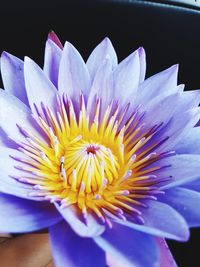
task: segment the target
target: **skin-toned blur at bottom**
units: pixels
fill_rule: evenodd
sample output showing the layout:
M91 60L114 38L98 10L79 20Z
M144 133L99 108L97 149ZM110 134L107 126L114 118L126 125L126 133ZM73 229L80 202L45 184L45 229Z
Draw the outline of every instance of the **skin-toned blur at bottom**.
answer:
M1 234L0 237L0 252L1 262L0 266L3 267L54 267L52 260L48 238L48 233L34 233L30 234L21 235L13 237L9 235L5 235Z

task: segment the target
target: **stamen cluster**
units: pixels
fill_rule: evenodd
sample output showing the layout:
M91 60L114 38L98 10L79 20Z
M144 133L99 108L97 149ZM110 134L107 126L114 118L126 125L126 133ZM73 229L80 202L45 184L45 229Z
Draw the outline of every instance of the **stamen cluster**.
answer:
M152 165L152 163L157 162L160 158L171 155L171 152L159 154L155 153L155 149L163 143L166 139L154 142L152 142L152 138L159 130L162 125L156 125L147 130L146 125L142 121L144 114L137 109L127 117L128 105L121 109L117 103L111 102L102 116L101 111L101 99L95 98L94 114L88 114L87 108L85 102L84 97L81 93L78 109L66 95L58 96L54 110L41 104L40 108L36 106L37 114L34 118L45 138L39 138L19 125L18 126L22 134L25 135L27 141L20 144L20 150L27 156L23 158L15 158L20 164L17 168L24 172L21 177L15 177L18 181L27 183L33 186L34 192L30 194L34 197L44 197L52 202L58 201L63 209L73 204L87 221L88 212L93 213L104 223L107 222L110 226L109 216L114 216L125 220L128 214L134 214L139 221L143 222L142 214L139 208L141 206L145 207L144 200L148 198L156 199L155 194L160 193L158 183L165 181L169 178L156 177L155 172L166 166Z

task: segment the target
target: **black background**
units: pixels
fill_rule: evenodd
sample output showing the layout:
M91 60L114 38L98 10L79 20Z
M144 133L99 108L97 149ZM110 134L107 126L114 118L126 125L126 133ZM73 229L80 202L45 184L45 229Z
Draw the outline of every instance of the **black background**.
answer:
M176 8L164 5L160 6L141 3L140 1L106 1L80 1L72 0L48 1L44 0L40 2L32 1L8 1L1 1L0 14L0 51L6 50L22 59L26 55L32 58L41 65L43 64L43 58L44 46L48 32L52 29L58 34L62 42L67 40L73 43L81 53L85 59L97 43L107 36L111 39L116 50L120 60L136 49L140 46L144 46L147 54L147 76L160 71L176 63L180 63L179 83L185 83L187 89L200 89L200 70L199 66L200 60L200 13L180 8ZM198 262L199 258L200 234L200 230L193 229L189 243L168 242L177 262L180 267L192 267L200 266Z

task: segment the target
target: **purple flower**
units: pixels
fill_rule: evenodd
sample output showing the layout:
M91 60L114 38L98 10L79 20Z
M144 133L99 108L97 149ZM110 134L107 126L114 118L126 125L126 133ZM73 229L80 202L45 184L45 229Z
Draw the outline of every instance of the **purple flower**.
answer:
M200 181L198 177L200 170L200 132L199 127L194 127L200 119L199 100L199 91L183 91L185 85L177 85L177 65L144 80L146 67L145 54L143 47L138 49L119 64L114 48L108 38L104 39L94 50L89 57L86 64L76 49L68 41L63 48L55 33L51 33L46 44L44 66L43 70L27 56L24 62L4 51L1 58L1 70L5 91L0 90L0 132L1 138L0 161L1 176L0 181L0 231L16 233L33 231L48 227L54 259L57 267L102 267L106 266L105 252L124 266L150 267L161 266L176 266L174 261L165 243L164 238L185 241L189 239L189 227L200 226Z

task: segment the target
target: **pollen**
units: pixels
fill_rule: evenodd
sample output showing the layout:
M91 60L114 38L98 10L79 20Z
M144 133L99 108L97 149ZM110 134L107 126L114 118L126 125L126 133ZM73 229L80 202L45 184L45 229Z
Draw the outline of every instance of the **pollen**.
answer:
M104 223L111 224L109 220L110 216L125 220L130 214L142 223L143 219L140 207L145 205L145 198L156 198L155 195L160 192L158 184L166 179L155 174L161 167L155 164L158 160L170 153L157 154L155 150L164 140L157 142L152 141L153 137L159 130L162 125L155 125L147 130L142 120L144 114L137 110L128 113L129 105L121 109L117 103L111 102L102 115L101 108L101 99L96 97L94 101L94 108L92 114L88 114L87 106L83 95L81 93L80 100L75 104L65 95L57 97L54 111L43 104L36 108L37 113L34 117L38 130L44 138L40 138L18 125L20 132L26 137L25 142L19 144L24 157L15 160L21 164L16 166L23 174L19 177L13 177L20 182L27 183L33 187L32 197L41 197L52 202L58 202L63 210L72 205L81 213L86 221L89 212Z

